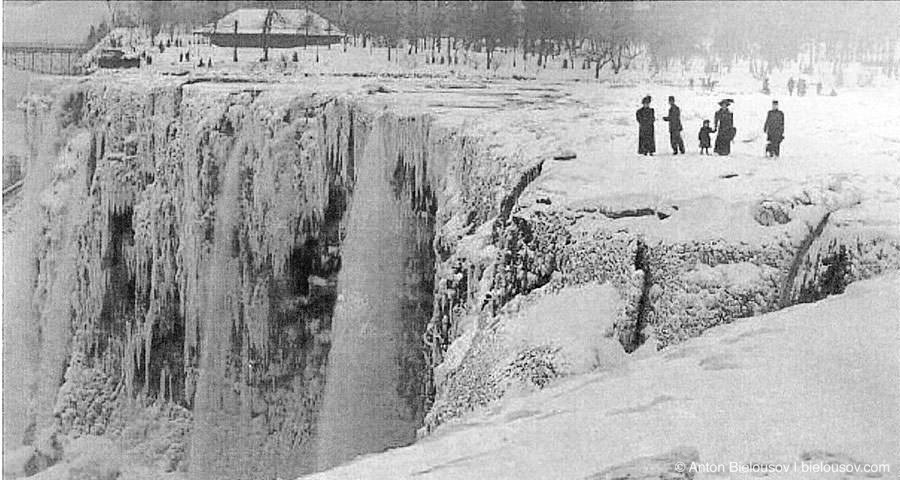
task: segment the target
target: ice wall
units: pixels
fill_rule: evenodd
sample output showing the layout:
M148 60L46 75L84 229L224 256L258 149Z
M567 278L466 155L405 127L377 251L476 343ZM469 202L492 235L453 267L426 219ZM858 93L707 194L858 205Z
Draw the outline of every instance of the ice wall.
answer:
M314 448L325 377L325 366L331 341L330 328L336 295L334 285L341 263L343 219L355 177L353 164L366 139L367 121L354 116L354 107L333 97L268 97L257 90L247 89L229 93L227 99L188 91L184 100L186 123L184 173L186 186L181 238L188 242L182 248L183 274L178 295L184 300L184 361L192 370L185 378L186 397L193 399L194 422L191 443L191 474L207 478L238 478L297 475L315 468Z
M355 122L350 104L338 102L334 96L312 99L307 95L256 102L260 90L235 88L225 93L198 92L174 81L151 84L84 83L61 97L51 114L46 104L31 112L34 174L28 176L25 210L30 221L10 244L4 303L8 369L4 401L9 413L5 439L11 446L41 443L39 463L46 467L60 457L61 436L108 435L119 437L122 444L153 450L149 458L167 470L187 468L190 451L198 477L288 476L311 470L315 460L310 449L324 377L335 277L340 264L341 219L352 188ZM144 422L152 409L156 428L132 428L135 415ZM193 439L182 425L183 416L194 416Z
M40 231L40 223L34 221L25 223L4 246L4 266L3 327L4 349L3 376L3 445L5 450L21 444L28 424L29 399L34 395L35 368L38 364L38 312L32 300L38 273L36 242ZM45 99L31 98L26 104L26 130L29 141L29 162L25 167L29 173L24 185L22 215L26 218L38 219L41 213L40 196L52 180L50 166L55 162L56 146L43 140L55 137L55 123L50 112L50 105Z
M375 121L363 154L357 163L358 180L350 206L346 237L342 249L342 268L338 277L338 298L332 326L332 345L329 357L323 408L319 425L317 468L322 469L334 466L362 454L412 443L424 415L423 392L425 373L422 339L424 328L431 315L434 266L432 243L434 228L434 202L424 190L405 192L417 186L416 172L427 168L427 118L421 117L402 120L392 116L384 116Z
M5 312L17 312L7 324L24 349L10 349L22 374L10 384L39 400L9 407L24 414L7 429L12 445L41 443L39 470L63 457L63 436L104 435L139 451L163 471L188 469L193 478L286 478L413 440L429 401L432 333L425 332L432 316L437 232L443 237L496 210L505 189L519 177L481 153L477 143L451 126L435 126L430 117L417 112L393 113L351 92L298 91L245 84L205 84L172 79L152 83L86 82L67 92L46 117L46 132L36 132L32 163L47 166L28 178L27 209L35 220L15 243L17 277L6 277ZM473 168L489 164L495 176L472 176ZM4 403L24 398L4 394Z
M479 230L453 244L448 260L441 265L436 296L442 315L435 315L428 326L449 337L448 346L435 352L435 400L426 417L424 431L429 431L501 398L509 391L542 387L551 378L570 368L561 352L566 346L547 341L522 344L506 333L517 323L517 312L527 304L562 289L599 284L613 285L621 303L608 334L616 338L627 352L642 348L662 349L700 335L712 327L842 292L848 283L897 269L900 264L900 242L894 210L877 201L863 201L850 185L837 181L796 186L740 209L746 215L739 230L722 211L709 215L705 231L679 236L682 226L651 211L645 215L577 211L545 201L539 192L525 192L508 217L498 216L491 241Z

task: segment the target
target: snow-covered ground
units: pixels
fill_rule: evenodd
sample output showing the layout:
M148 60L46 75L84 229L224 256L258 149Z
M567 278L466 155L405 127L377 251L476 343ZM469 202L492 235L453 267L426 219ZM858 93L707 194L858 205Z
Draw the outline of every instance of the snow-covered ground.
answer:
M900 371L899 277L894 275L851 285L846 293L815 304L802 305L721 327L664 352L645 353L599 372L568 378L538 393L511 397L412 446L362 458L342 467L310 477L319 480L426 478L442 479L521 478L758 478L746 470L769 468L769 478L895 478L900 464L900 393L895 385ZM852 469L878 465L874 473L822 474L810 470L839 466ZM708 472L721 466L725 471L677 477L678 461Z
M579 85L571 95L555 101L567 108L534 108L517 121L540 133L548 151L568 149L578 154L572 161L547 161L541 175L519 203L539 202L552 203L553 207L581 211L587 218L604 216L590 213L646 209L671 215L660 223L654 216L618 220L619 224L670 241L729 239L752 243L771 232L754 220L752 211L760 201L808 198L831 209L846 208L869 209L873 221L898 226L900 206L900 139L896 127L900 122L900 86L851 91L836 97L770 97L754 92L730 91L726 83L723 93L709 94L688 89L645 85L616 89ZM734 98L735 124L738 132L730 156L700 156L697 135L703 119L711 119L721 97ZM652 157L637 156L637 126L633 115L643 94L652 94L657 117L656 135L657 155ZM764 157L765 137L761 129L773 98L777 98L786 118L785 135L780 158ZM667 114L666 96L674 95L681 109L687 155L672 156L669 144L667 124L660 119ZM517 120L503 118L498 129Z

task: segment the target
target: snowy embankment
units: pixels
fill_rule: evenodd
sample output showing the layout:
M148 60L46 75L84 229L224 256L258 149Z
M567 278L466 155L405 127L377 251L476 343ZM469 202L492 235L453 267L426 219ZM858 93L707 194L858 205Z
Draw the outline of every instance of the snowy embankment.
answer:
M900 303L900 277L893 274L851 285L845 293L810 305L801 305L719 327L670 349L625 359L596 372L566 379L537 393L513 396L412 446L362 458L346 466L310 477L317 480L426 478L457 479L488 478L533 479L558 478L757 478L746 469L770 468L769 478L847 478L838 474L806 472L815 465L860 467L888 464L891 470L851 476L866 478L894 478L899 467L900 395L895 385L900 371L900 325L897 314ZM547 297L534 306L535 313L552 304L554 312L544 312L543 319L561 324L580 324L578 310L559 309L558 299L572 305L592 305L597 291L586 289ZM677 461L709 470L723 466L724 472L679 475ZM792 471L771 473L784 464Z
M533 133L534 139L515 143L520 149L545 159L537 175L518 193L509 215L485 230L477 230L459 240L453 256L439 267L439 334L452 340L435 368L436 397L426 422L426 431L500 399L512 384L541 388L547 381L533 381L528 371L563 371L554 352L563 342L523 345L511 341L503 329L518 322L506 306L509 300L591 282L610 283L618 295L619 308L607 336L616 337L628 352L638 348L664 348L697 336L708 328L841 292L848 283L900 268L900 174L896 134L886 130L900 119L882 99L900 100L900 88L856 92L840 97L813 97L781 99L787 118L787 139L778 160L763 157L764 138L759 133L772 98L759 94L732 91L738 134L731 157L700 156L691 141L703 118L711 117L718 97L708 93L648 84L644 86L610 89L553 86L562 96L538 103L484 117L481 129L487 133L511 131L513 127ZM681 107L688 155L670 156L665 122L657 122L657 156L636 156L635 102L649 91L658 101L673 93ZM553 152L572 150L578 157L563 161L552 160ZM538 355L537 367L520 360ZM666 113L657 106L657 119Z

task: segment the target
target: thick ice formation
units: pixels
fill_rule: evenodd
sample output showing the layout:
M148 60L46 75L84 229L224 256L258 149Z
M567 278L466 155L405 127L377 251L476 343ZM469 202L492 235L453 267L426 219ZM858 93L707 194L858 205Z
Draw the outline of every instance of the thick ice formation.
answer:
M37 246L32 241L40 231L40 224L36 222L25 222L4 247L4 292L3 323L4 355L3 436L4 448L20 443L28 423L26 412L28 408L27 402L39 363L38 344L39 315L32 301L32 295L39 273L37 264L35 260L38 256ZM45 121L49 114L50 105L43 99L33 98L26 105L26 130L28 134L30 167L35 173L25 182L21 214L27 218L39 218L41 210L41 196L52 180L51 167L55 161L55 151L52 145L41 143L45 138L54 138L54 133L43 131L54 127L53 122ZM33 368L22 368L25 364Z
M7 269L28 275L27 262L38 260L34 282L8 279L21 293L6 296L11 326L41 325L40 333L20 328L25 348L12 364L41 366L41 377L20 378L21 391L37 391L42 402L9 411L34 412L30 420L9 427L12 446L21 441L28 422L46 446L36 454L48 465L57 460L62 435L120 435L129 428L128 417L152 400L172 405L161 415L194 417L190 437L182 431L161 454L165 469L183 469L189 449L192 475L241 478L251 475L290 475L337 463L357 454L412 442L424 416L428 372L422 337L432 313L435 217L458 214L438 207L471 198L458 192L480 150L468 141L467 165L453 167L446 183L443 174L467 140L448 128L433 128L427 115L385 113L353 99L352 93L290 92L240 85L220 87L161 82L149 87L99 82L80 85L65 93L52 116L34 114L56 130L32 136L47 143L33 160L47 166L29 178L27 209L38 219L16 244L36 249L19 254L23 268ZM343 378L361 362L389 379L368 378L368 385L380 385L389 411L381 421L365 409L380 404L367 395L346 395L346 389L362 389L365 377ZM371 429L354 446L344 441L346 430L371 419ZM323 417L330 435L318 441L320 411L327 400ZM489 188L501 192L508 180L498 178ZM353 306L360 298L379 308ZM326 363L330 364L334 381L326 382ZM442 185L456 197L435 192ZM334 314L338 333L330 332ZM328 361L333 340L337 350ZM394 342L388 349L379 339Z
M411 443L424 415L423 390L425 369L421 346L424 327L431 313L433 282L433 257L432 248L434 199L425 198L426 192L409 192L413 196L421 196L420 210L412 209L401 193L408 175L425 168L424 138L409 139L408 135L428 133L426 118L414 118L404 123L395 118L381 117L373 126L363 154L356 164L358 180L350 206L337 284L338 294L331 330L332 341L318 436L317 467L326 468L340 464L361 454Z
M838 166L810 165L816 175L786 180L771 173L777 166L746 167L740 158L697 167L696 159L641 164L619 150L620 111L594 113L597 99L582 91L495 85L496 92L460 94L466 85L444 90L409 82L387 90L357 83L259 83L125 77L82 83L60 96L51 112L44 103L30 105L32 152L23 210L29 219L6 249L5 339L8 391L27 395L4 395L5 421L5 447L29 443L25 471L70 465L71 438L114 437L162 473L190 469L191 478L287 477L342 463L357 455L405 444L429 432L516 391L543 388L559 377L622 362L626 351L669 347L723 323L842 292L848 283L900 267L897 219L886 212L900 200L895 183L876 174L849 179ZM591 292L590 308L553 320L550 313L581 293ZM551 160L563 146L578 152L566 163ZM738 168L748 181L724 185ZM475 114L478 101L491 105L491 115ZM539 108L527 109L529 95L539 96ZM875 193L857 191L869 181ZM652 186L624 180L646 178Z

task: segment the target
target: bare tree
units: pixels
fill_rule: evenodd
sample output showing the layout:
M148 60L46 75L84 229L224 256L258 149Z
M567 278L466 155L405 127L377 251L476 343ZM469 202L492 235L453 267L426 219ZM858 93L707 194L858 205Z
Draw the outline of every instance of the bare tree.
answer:
M586 53L588 60L595 64L595 78L599 78L599 72L605 65L610 65L617 75L621 70L629 68L631 62L642 53L642 49L637 40L637 30L633 22L626 15L626 11L617 4L601 3L591 5L589 25L590 48Z
M269 59L269 35L271 31L273 21L278 14L271 2L269 2L269 7L268 7L262 30L262 42L263 56L262 61L267 62Z

